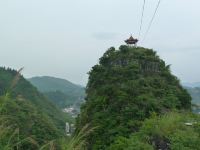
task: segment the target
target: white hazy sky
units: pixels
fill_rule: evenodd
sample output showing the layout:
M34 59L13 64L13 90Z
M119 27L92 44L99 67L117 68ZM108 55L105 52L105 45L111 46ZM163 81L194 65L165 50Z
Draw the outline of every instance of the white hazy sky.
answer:
M47 75L64 78L79 84L85 85L87 81L87 73L93 65L97 63L99 58L109 47L114 46L118 48L130 34L138 36L142 4L143 0L0 0L0 65L18 69L21 67L25 67L23 74L27 77ZM179 77L184 82L193 82L200 81L200 71L199 67L200 61L200 0L162 0L158 12L151 29L145 41L139 44L145 47L152 48L157 51L160 56L169 64L171 64L173 73ZM159 0L147 0L144 21L144 26L142 32L142 38L158 1Z

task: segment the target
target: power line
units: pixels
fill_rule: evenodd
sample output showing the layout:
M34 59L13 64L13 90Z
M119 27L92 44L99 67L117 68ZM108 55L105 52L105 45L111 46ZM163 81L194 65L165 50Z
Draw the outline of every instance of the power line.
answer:
M143 42L145 40L150 29L154 20L159 7L161 2L161 0L159 0L155 10L152 18L146 31L144 37Z
M146 0L144 0L143 3L142 12L140 26L138 39L140 39L141 32L142 28L143 22L144 13Z

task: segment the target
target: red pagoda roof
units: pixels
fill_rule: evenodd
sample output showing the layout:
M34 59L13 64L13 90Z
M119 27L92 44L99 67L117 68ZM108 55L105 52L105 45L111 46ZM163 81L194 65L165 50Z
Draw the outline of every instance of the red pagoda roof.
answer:
M126 40L125 39L126 44L136 44L138 41L138 39L136 39L131 36L130 37L130 38Z

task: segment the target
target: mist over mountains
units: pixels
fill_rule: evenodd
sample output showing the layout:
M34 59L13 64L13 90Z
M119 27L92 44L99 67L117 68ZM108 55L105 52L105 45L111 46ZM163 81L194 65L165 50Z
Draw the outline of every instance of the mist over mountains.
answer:
M200 103L200 82L183 82L182 84L187 91L188 91L192 98L192 103L199 105Z
M200 82L183 82L182 84L183 86L192 88L196 87L200 87Z

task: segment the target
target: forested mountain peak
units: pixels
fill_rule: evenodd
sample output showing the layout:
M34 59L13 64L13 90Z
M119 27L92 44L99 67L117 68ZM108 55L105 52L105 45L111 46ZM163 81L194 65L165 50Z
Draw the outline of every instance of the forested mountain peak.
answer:
M77 122L77 127L80 128L89 122L93 127L97 126L98 128L88 139L89 144L87 149L106 149L114 140L118 136L128 136L139 129L144 119L150 117L152 113L163 114L175 109L182 110L191 110L191 98L185 89L181 86L177 77L171 74L170 66L165 64L163 60L159 58L155 51L141 47L132 47L123 45L117 50L113 47L107 50L100 59L99 64L95 65L89 73L89 79L86 91L86 102L83 106Z

